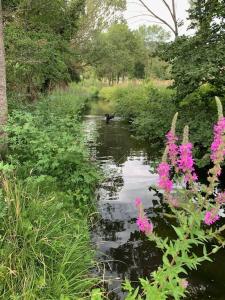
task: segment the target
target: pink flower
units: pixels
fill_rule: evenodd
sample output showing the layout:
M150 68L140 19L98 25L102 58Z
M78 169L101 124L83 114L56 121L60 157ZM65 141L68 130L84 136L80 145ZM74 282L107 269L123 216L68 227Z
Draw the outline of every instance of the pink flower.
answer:
M214 139L211 146L211 158L213 162L221 163L223 160L225 152L225 146L223 138L224 138L225 130L225 119L223 116L214 126ZM218 175L220 175L219 173Z
M181 279L180 282L180 286L184 288L185 289L186 289L188 285L188 281L185 279Z
M142 202L140 198L136 198L135 201L135 206L138 207L142 204Z
M139 216L136 222L137 226L138 226L140 231L145 233L147 235L151 234L153 231L153 224L149 222L147 218L145 217Z
M185 176L185 181L188 182L196 181L197 180L197 176L194 169L194 161L192 157L192 147L193 147L191 143L185 143L187 144L183 144L179 147L179 151L180 157L178 160L178 164L179 170L183 172Z
M213 208L211 211L207 211L204 218L204 223L207 225L211 225L216 222L220 218L218 214L215 214L215 210Z
M221 204L225 203L225 192L221 192L223 193L219 193L216 198L217 203Z
M158 186L164 190L168 193L172 190L173 186L173 182L170 180L169 176L170 166L165 162L161 162L159 165L157 170L159 175L159 179Z
M171 205L174 207L179 207L179 203L177 199L174 197L170 195L169 194L168 201L170 204Z
M158 167L157 171L158 171L159 176L167 176L169 175L170 167L168 164L169 163L163 162L161 162Z
M169 131L166 136L167 140L168 152L169 158L171 162L174 167L176 166L176 164L178 153L178 145L177 147L176 142L178 139L173 133L172 131Z

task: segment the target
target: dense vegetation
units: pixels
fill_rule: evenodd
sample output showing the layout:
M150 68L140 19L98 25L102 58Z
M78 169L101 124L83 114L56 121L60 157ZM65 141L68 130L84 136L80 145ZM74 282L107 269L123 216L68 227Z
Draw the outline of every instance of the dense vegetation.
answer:
M99 179L98 172L91 162L84 144L81 123L81 118L89 100L98 97L110 102L112 111L129 121L137 137L148 140L152 145L161 145L164 139L164 133L169 130L172 117L177 110L181 115L177 130L179 135L185 123L189 123L191 139L194 145L199 165L209 164L209 148L212 137L212 126L217 117L213 96L220 96L221 102L225 103L225 32L224 17L225 13L223 1L216 0L192 1L189 16L194 33L190 36L179 36L176 29L175 41L170 41L170 34L158 25L142 26L136 30L131 30L124 19L122 13L126 5L126 0L68 0L3 0L1 9L0 26L4 32L4 48L2 41L3 35L0 29L0 102L1 106L0 117L0 152L3 148L8 150L1 153L0 169L1 173L0 214L1 251L0 260L0 296L5 299L77 299L89 297L91 288L96 281L88 276L93 257L88 229L94 204L94 191ZM2 97L5 84L4 52L5 52L7 91L9 111L8 116L6 98ZM170 79L169 83L156 85L149 79ZM84 84L86 78L95 78L95 86Z
M71 81L75 81L79 80L79 75L82 70L83 58L83 47L92 36L97 32L105 28L107 24L114 21L112 16L117 12L119 18L119 11L124 7L124 1L117 1L97 0L93 5L93 1L75 0L71 1L57 0L41 0L37 1L21 0L5 0L3 4L4 35L6 56L7 82L8 95L19 95L34 100L41 93L51 90L57 86L65 86ZM101 18L99 15L107 10L107 16Z
M7 127L8 137L8 153L5 164L1 164L2 175L1 212L1 263L0 296L5 299L17 298L24 299L71 299L83 297L88 294L95 281L88 276L89 269L92 265L93 253L90 249L89 225L88 221L95 205L93 194L99 177L96 168L90 164L85 148L79 121L88 99L92 95L85 87L72 85L66 92L57 91L33 106L22 106L11 111Z
M188 123L190 127L190 135L195 147L195 153L199 166L203 166L209 163L209 148L212 137L212 124L216 122L217 114L214 103L214 97L219 95L223 105L225 101L224 64L225 59L223 50L225 46L224 6L220 1L193 1L189 13L189 17L191 21L191 29L195 29L195 34L191 36L183 36L177 37L173 42L165 43L167 37L165 33L159 38L155 40L146 28L140 27L139 32L144 33L144 40L150 39L149 48L154 49L154 60L157 60L157 54L170 65L171 77L163 77L172 79L171 84L167 89L161 88L152 88L150 92L144 82L138 86L117 87L109 88L108 93L103 90L102 97L117 102L116 111L130 121L138 137L146 138L152 143L158 142L162 144L163 140L162 129L166 131L169 130L169 121L174 113L179 111L180 119L178 130L181 134L181 128ZM161 39L164 43L159 42Z
M118 83L125 80L125 78L134 78L143 79L149 76L164 79L168 79L170 75L169 65L158 57L156 52L160 45L164 44L169 38L169 34L159 26L155 25L149 26L141 26L138 30L132 31L127 24L123 23L121 24L113 24L107 32L100 32L96 34L95 38L87 43L86 58L89 63L94 67L98 78L103 79L108 79L108 84Z
M168 124L176 111L176 107L174 101L175 95L174 91L162 86L158 88L155 84L146 82L141 84L130 84L121 86L109 87L104 87L100 90L99 97L114 103L114 111L131 123L132 128L138 138L145 139L152 143L157 144L159 140L158 147L164 138L162 128L166 131L169 129Z

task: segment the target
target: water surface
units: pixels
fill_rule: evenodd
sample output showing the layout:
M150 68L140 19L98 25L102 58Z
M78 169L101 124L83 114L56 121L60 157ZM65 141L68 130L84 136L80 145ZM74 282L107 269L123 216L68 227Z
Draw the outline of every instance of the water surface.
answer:
M134 286L138 286L138 277L146 277L161 264L161 254L160 250L156 248L154 243L148 241L146 237L137 230L136 222L137 212L134 203L135 197L141 197L147 215L154 222L154 228L160 235L165 237L172 234L168 223L162 216L163 207L160 203L159 193L153 190L149 190L150 185L156 184L158 176L153 172L153 166L155 162L155 156L151 149L150 145L140 142L133 138L128 125L121 120L116 118L108 124L106 124L103 115L87 115L84 122L87 141L92 158L99 164L104 174L105 178L98 191L98 207L100 219L94 227L92 234L93 243L96 245L99 267L96 271L101 275L106 285L109 292L108 299L125 299L125 294L121 289L121 284L125 278L130 279ZM216 256L215 263L206 263L197 271L190 273L188 280L190 283L189 288L190 294L186 299L195 299L202 300L206 299L225 300L225 256L224 251L220 251Z

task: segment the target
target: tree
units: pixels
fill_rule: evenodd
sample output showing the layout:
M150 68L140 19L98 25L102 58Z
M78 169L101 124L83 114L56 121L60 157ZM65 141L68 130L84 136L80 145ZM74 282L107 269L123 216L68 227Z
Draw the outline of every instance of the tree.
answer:
M75 51L79 50L79 55L82 56L82 53L88 51L87 45L91 40L95 39L97 35L103 31L107 30L112 24L120 22L123 20L122 12L126 9L126 0L85 0L85 12L80 21L80 25L78 33L74 37L72 41L73 47Z
M5 126L7 122L8 112L7 100L6 91L6 82L5 61L5 52L4 48L3 31L3 26L2 7L1 0L0 1L0 155L2 152L3 154L6 149L6 144L4 140L6 138L6 134L4 130L4 126Z
M10 93L33 100L38 97L40 93L48 91L58 85L65 86L69 81L78 79L79 77L76 63L78 61L76 53L72 50L71 41L79 30L81 18L84 13L85 7L85 0L72 0L68 1L62 0L37 0L33 1L27 0L5 0L3 4L6 59L7 79L7 86Z
M152 10L152 8L143 1L145 0L138 0L141 4L150 14L150 16L157 20L163 24L171 30L169 31L172 31L175 37L176 38L177 38L179 34L178 29L181 24L182 26L182 22L181 22L177 19L176 10L176 5L175 0L172 0L172 5L169 4L167 0L161 0L161 1L169 12L170 15L172 20L171 21L173 22L169 22L165 19L160 16L160 14L158 14Z
M221 96L224 94L225 86L225 54L224 50L225 46L225 25L224 21L225 11L225 6L220 0L196 0L192 2L192 6L189 12L189 18L192 22L190 27L196 31L196 35L189 37L180 37L165 50L165 57L172 63L172 75L175 82L179 99L181 99L198 89L203 84L211 84L214 88L214 93Z
M88 52L87 59L90 64L95 67L97 73L100 78L106 77L109 81L111 83L116 80L118 80L127 76L133 77L135 70L135 64L137 63L144 62L144 56L146 52L143 52L140 41L134 33L128 28L127 24L113 24L107 32L103 32L98 34L88 45L89 50ZM140 64L139 66L139 70L136 69L136 73L140 74Z
M225 99L225 54L224 50L225 46L225 25L224 21L225 11L225 7L223 1L215 0L193 0L192 5L189 11L189 18L191 21L191 28L195 30L195 35L179 37L164 50L164 58L172 64L172 76L177 93L176 101L178 109L182 110L182 119L181 123L185 124L188 120L192 120L190 127L191 137L195 145L198 152L198 158L207 149L212 138L211 133L211 124L215 121L217 114L214 105L214 96L220 96L223 103Z
M145 76L150 77L154 77L162 79L167 79L170 77L169 70L169 64L163 60L159 58L158 53L159 47L167 43L170 37L170 33L158 25L149 25L151 26L141 25L134 33L140 38L140 44L143 44L143 47L145 50L147 58L144 62L144 70Z

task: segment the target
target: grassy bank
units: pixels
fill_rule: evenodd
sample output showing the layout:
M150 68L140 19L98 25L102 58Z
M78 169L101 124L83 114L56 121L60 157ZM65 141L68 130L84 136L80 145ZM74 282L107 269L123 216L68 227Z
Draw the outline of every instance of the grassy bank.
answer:
M5 162L0 164L1 174L1 186L0 203L1 207L0 222L1 239L0 272L0 297L4 299L59 299L64 300L89 298L89 293L96 280L89 275L90 268L93 264L93 253L90 242L88 218L90 220L94 205L94 191L99 178L96 168L90 163L88 155L84 145L81 124L81 117L90 98L95 97L96 90L82 85L72 85L65 91L57 91L34 105L24 105L11 110L7 127L8 135L8 153Z

